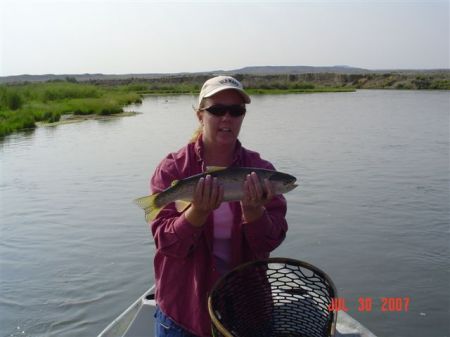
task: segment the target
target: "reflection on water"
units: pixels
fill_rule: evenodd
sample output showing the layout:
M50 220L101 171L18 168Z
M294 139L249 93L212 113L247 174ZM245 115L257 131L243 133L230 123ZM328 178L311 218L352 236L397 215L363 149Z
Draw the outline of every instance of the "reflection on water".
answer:
M449 332L445 325L449 303L447 288L449 281L449 220L449 92L359 91L355 93L300 95L254 96L248 110L240 138L245 146L259 152L281 170L299 177L300 187L287 194L289 230L287 239L273 255L297 258L317 265L332 277L351 314L380 336L446 336ZM153 278L152 262L154 246L142 213L131 201L137 197L148 193L148 180L156 165L167 153L183 146L198 125L192 107L194 96L149 96L140 105L128 107L143 113L130 117L38 128L35 132L10 136L0 143L1 178L0 307L1 336L94 336L152 284ZM409 312L381 312L381 297L409 297L411 301ZM358 312L359 297L371 297L375 303L371 312Z

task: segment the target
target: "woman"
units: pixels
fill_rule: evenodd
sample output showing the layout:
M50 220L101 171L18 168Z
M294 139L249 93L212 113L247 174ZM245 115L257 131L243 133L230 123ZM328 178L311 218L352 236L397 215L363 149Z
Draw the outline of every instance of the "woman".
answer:
M156 314L156 336L203 337L211 337L211 325L207 308L207 298L212 287L222 274L244 262L264 258L284 240L287 229L285 198L280 195L274 195L271 183L265 180L262 188L257 176L254 172L248 175L244 184L245 196L241 202L222 202L224 191L215 178L208 175L198 181L193 201L188 209L179 214L173 203L166 206L150 224L156 245L156 253L154 261L156 288L156 299L158 306ZM151 188L153 193L159 192L170 186L172 181L182 179L198 173L206 172L208 166L228 167L232 166L274 169L272 164L260 158L259 154L242 147L238 137L250 98L245 92L240 82L230 76L218 76L207 80L200 91L197 117L201 125L201 131L197 138L177 152L169 154L158 166L151 180Z

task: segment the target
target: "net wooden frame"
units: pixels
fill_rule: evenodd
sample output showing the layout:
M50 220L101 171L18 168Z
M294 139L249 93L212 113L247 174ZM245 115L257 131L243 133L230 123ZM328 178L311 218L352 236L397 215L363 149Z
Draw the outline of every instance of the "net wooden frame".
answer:
M337 312L328 309L332 299L337 297L337 290L330 277L320 269L306 262L287 258L275 257L251 262L240 265L226 274L216 282L208 298L208 309L212 324L212 333L214 337L327 337L334 336L336 330Z

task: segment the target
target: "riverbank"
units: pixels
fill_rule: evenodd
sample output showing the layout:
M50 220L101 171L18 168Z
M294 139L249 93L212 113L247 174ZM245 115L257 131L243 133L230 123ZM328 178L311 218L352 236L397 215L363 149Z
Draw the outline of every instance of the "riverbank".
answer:
M41 125L52 126L62 124L78 122L89 119L101 119L131 115L123 112L123 107L132 103L140 103L142 95L163 95L186 94L197 95L203 82L190 81L187 77L181 82L166 81L161 79L157 82L134 81L106 82L79 83L70 77L63 81L59 81L40 83L27 83L0 85L0 138L18 131L33 129ZM286 86L281 86L276 82L249 86L248 93L253 94L270 94L355 91L350 87L318 86L310 83L293 82Z
M81 115L69 114L61 116L60 120L55 122L48 122L44 121L36 122L36 127L49 127L67 124L77 123L89 120L110 120L116 118L124 117L133 116L137 115L139 113L132 111L126 111L128 112L123 112L115 114L109 115L99 115L95 114Z
M115 115L122 116L124 106L141 102L142 95L163 95L186 94L197 95L204 81L211 77L211 73L193 74L169 75L155 78L95 79L79 83L75 77L67 77L63 80L30 83L25 82L0 85L0 138L15 132L35 128L43 123L47 125L56 125L62 116L69 115L76 116L70 122ZM230 74L242 82L248 93L252 95L275 94L288 94L335 92L352 92L358 89L445 90L450 90L450 71L429 72L378 72L349 74L337 73L273 74Z
M75 121L122 114L124 105L141 102L141 95L128 86L112 86L81 83L75 83L68 81L58 81L60 82L5 85L0 86L0 137L19 131L33 129L41 123L51 124L59 122L64 115L75 116L66 120Z
M310 90L316 92L321 90L328 91L346 89L391 89L414 90L450 90L450 70L421 71L385 71L350 73L319 72L313 73L298 73L254 74L234 72L223 73L230 75L242 82L246 90L264 91L277 90L287 91L296 90L303 92ZM193 91L198 92L203 82L215 74L207 73L203 74L177 74L146 78L133 77L110 79L112 78L92 79L88 83L116 85L131 85L137 83L144 84L148 91L165 91L181 88L188 92Z

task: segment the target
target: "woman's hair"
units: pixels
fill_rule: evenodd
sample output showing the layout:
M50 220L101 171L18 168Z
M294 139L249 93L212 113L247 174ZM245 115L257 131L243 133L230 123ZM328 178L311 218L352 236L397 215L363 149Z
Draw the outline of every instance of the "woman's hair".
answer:
M199 126L194 132L191 137L189 141L189 143L193 143L197 141L197 140L200 136L202 132L203 126L200 124ZM201 109L204 108L206 99L202 99L198 107L193 106L194 111L197 112Z

